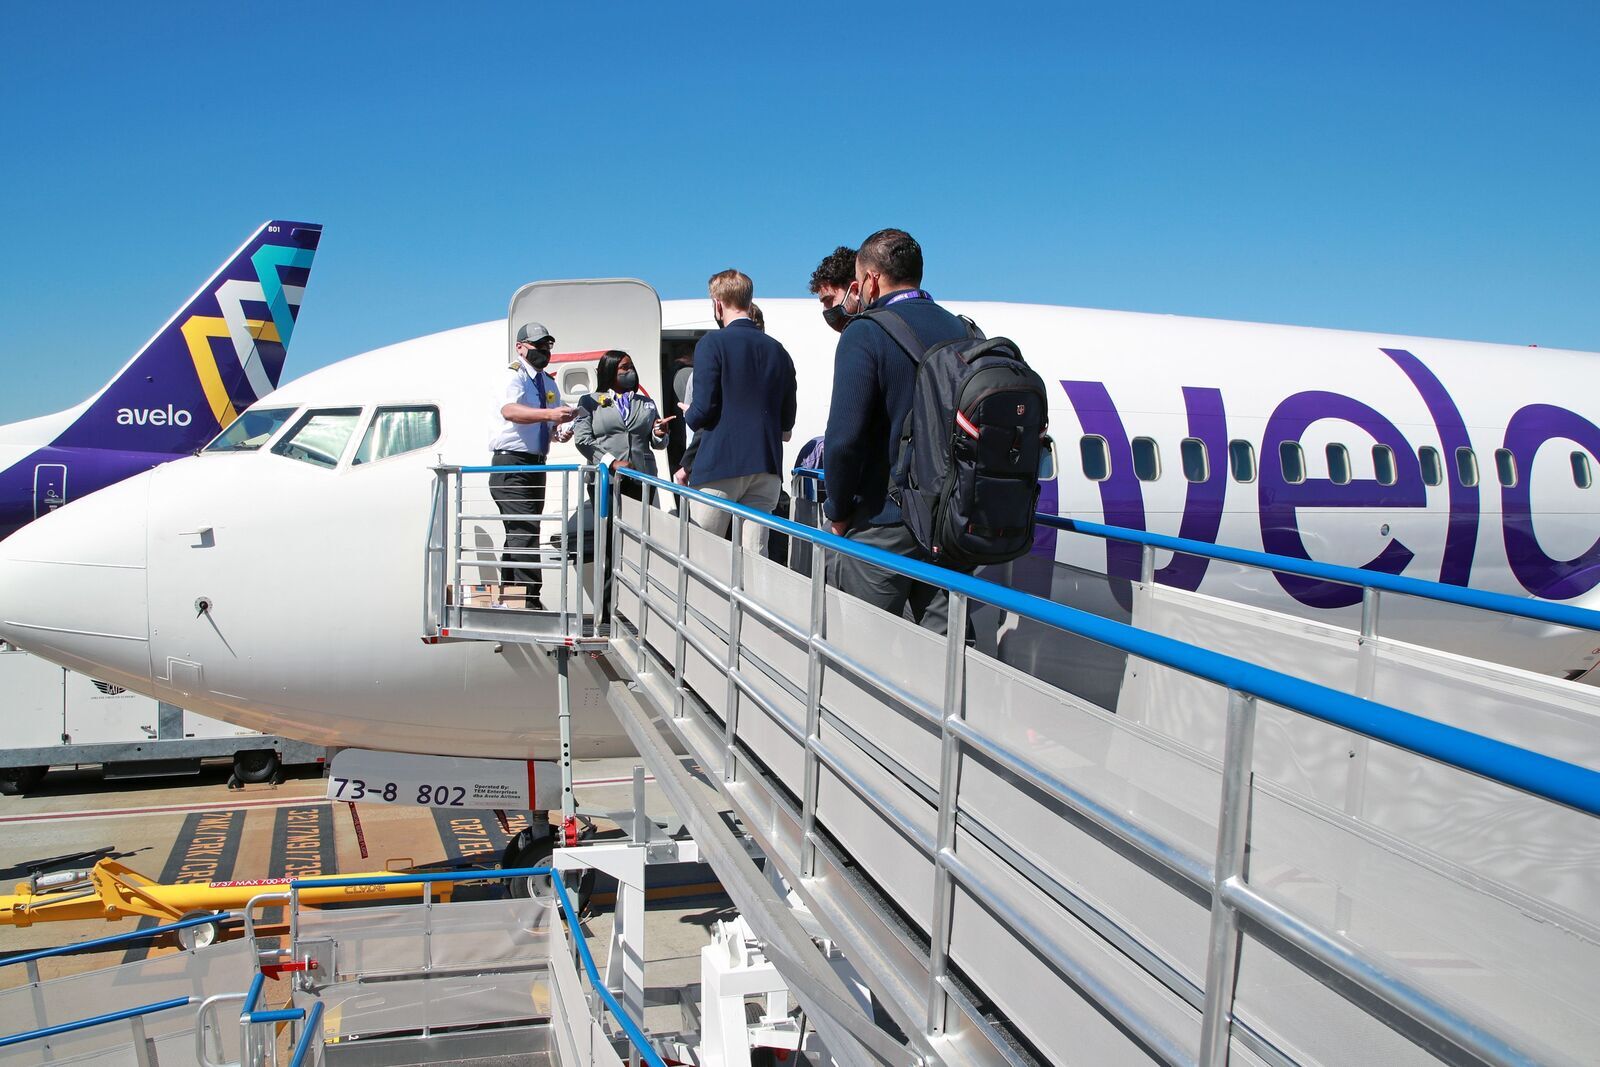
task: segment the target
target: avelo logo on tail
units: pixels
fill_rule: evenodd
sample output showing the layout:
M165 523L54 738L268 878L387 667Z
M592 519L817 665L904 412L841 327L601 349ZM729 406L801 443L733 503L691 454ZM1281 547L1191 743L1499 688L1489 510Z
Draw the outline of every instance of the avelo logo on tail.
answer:
M26 442L17 437L0 462L0 537L65 503L164 461L199 450L259 398L277 388L321 233L321 226L276 220L263 223L95 395L74 409L30 421Z
M186 427L192 424L193 416L188 410L176 409L170 403L166 408L153 410L124 408L118 409L116 422L125 426L134 425L169 426Z

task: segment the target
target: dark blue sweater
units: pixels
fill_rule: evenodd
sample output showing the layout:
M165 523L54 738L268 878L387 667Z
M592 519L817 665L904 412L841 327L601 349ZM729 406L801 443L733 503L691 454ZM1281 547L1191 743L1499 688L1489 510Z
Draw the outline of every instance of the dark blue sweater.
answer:
M858 318L849 324L839 340L835 359L833 388L825 439L826 516L832 521L849 521L852 526L897 524L902 521L900 509L888 496L889 471L897 453L902 426L911 405L916 368L910 356L876 322ZM926 347L968 335L963 321L928 298L893 300L893 309L903 317ZM889 303L896 294L887 294L870 305L873 309Z
M793 361L782 345L746 319L736 319L720 330L702 336L694 353L693 401L685 416L686 425L697 431L697 450L690 473L690 485L700 486L713 481L762 473L782 474L782 434L792 429L796 416L796 374Z

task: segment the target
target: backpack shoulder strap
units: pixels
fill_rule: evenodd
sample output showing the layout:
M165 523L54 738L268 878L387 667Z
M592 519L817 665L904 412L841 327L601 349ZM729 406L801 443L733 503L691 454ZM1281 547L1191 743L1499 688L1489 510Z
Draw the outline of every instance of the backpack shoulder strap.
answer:
M861 312L857 317L870 319L884 329L893 340L910 356L914 363L920 367L927 350L902 316L891 308L885 307Z

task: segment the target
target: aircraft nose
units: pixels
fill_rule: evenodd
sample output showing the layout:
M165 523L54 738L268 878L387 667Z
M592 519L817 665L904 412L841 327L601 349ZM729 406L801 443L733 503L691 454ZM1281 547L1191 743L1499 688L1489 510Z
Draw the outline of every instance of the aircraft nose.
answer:
M98 679L141 690L150 689L149 633L146 588L148 498L152 472L144 472L36 519L0 543L0 639Z

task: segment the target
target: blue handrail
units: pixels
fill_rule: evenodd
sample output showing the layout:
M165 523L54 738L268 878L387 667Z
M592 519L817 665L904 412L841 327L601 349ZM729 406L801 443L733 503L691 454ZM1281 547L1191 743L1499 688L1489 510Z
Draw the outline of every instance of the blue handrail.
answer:
M574 917L576 913L562 879L558 877L550 880L556 890L562 910L585 971L592 987L600 996L617 1019L646 1064L650 1067L666 1067L664 1062L641 1029L622 1007L602 981L582 931L577 929Z
M1040 523L1060 530L1143 545L1291 574L1359 586L1545 622L1581 630L1600 631L1600 611L1565 604L1440 583L1407 576L1293 558L1161 534L1039 513L1036 517Z
M1142 545L1305 577L1364 587L1580 629L1600 632L1600 611L1560 603L1446 584L1422 579L1239 548L1130 528L1118 527L1040 512L1035 517L1040 524L1064 531ZM820 481L825 472L814 468L794 467L791 473Z
M1281 705L1343 729L1349 730L1531 794L1600 817L1600 773L1592 770L1336 690L964 574L857 543L627 468L619 473L689 499L700 501L832 552L840 553L922 582L941 587L1215 683Z
M591 984L614 1015L645 1063L652 1067L665 1067L665 1063L656 1052L641 1028L625 1011L601 979L581 930L577 925L577 912L560 877L551 877L551 884L555 887L563 919L569 930ZM555 873L550 866L493 870L444 872L439 874L418 874L300 879L290 882L290 890L318 887L346 887L370 885L387 885L445 881L495 880L509 878L550 876ZM258 994L261 976L259 972L251 987L251 994ZM245 1000L247 1005L254 1003L252 995Z
M253 977L241 1009L241 1022L245 1024L261 1024L296 1021L305 1017L305 1009L299 1008L256 1010L255 1006L262 991L265 977L264 973L258 970Z
M323 1002L319 1000L313 1004L304 1027L301 1032L290 1062L290 1067L303 1067L311 1048L312 1039L317 1036L324 1008Z
M16 955L0 960L0 967L26 963L31 961L79 953L96 949L154 938L169 932L220 921L234 917L232 912L219 912L213 914L189 918L176 923L101 938L64 946Z
M196 998L186 996L96 1016L12 1035L0 1038L0 1047L6 1047L29 1041L60 1035L135 1017L153 1014L192 1004Z
M541 464L538 465L488 466L472 466L437 468L469 474L491 473L567 472L576 472L583 469L583 465L575 464Z

